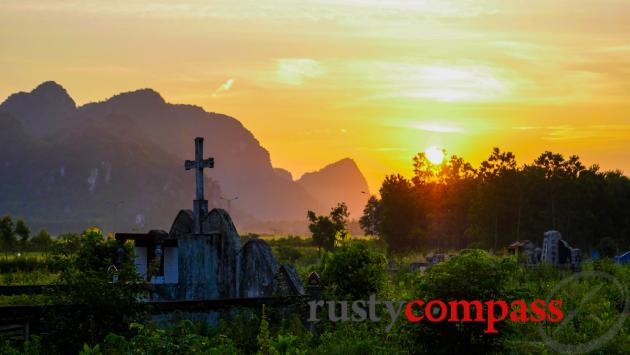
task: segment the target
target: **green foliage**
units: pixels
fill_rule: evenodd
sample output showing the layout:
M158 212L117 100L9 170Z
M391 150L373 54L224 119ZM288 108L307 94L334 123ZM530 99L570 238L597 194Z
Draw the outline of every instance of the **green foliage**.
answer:
M26 246L31 234L31 231L29 227L28 227L23 219L18 219L15 226L15 234L20 238L19 242L21 246Z
M379 221L378 215L378 211L379 201L377 197L371 194L364 208L363 213L359 220L359 224L364 233L369 236L375 236L378 234L377 230L377 225Z
M31 237L31 229L23 219L19 219L14 223L12 218L8 215L0 218L0 247L5 253L5 257L8 257L8 252L26 252L41 251L48 252L53 241L50 235L44 230L40 230L35 236Z
M343 202L332 208L329 216L318 216L312 211L308 211L307 217L310 222L309 227L314 242L320 249L322 248L326 251L331 251L337 246L345 241L350 235L347 230L347 226L349 213L346 204Z
M5 253L5 258L8 254L8 253L14 249L17 243L17 239L15 235L13 219L7 215L0 218L0 245Z
M467 299L498 299L505 296L506 284L511 271L517 267L510 259L501 259L489 256L485 251L472 249L461 251L459 255L430 267L422 277L419 286L424 296L433 299L446 299L450 300Z
M218 328L218 333L229 339L241 350L246 353L255 353L259 347L257 337L259 333L260 323L260 318L257 313L246 309L239 309L234 311L237 315L232 319L221 319Z
M47 253L49 252L51 247L53 243L52 239L49 233L45 229L41 229L31 240L34 249Z
M196 325L187 320L179 321L175 326L165 329L159 328L153 323L142 324L138 323L129 324L131 334L129 338L114 334L109 334L101 344L96 345L103 349L103 354L188 354L192 353L213 354L236 354L241 353L229 338L216 334L212 335L202 334L202 328L200 324Z
M68 264L72 262L73 256L79 251L81 247L82 239L78 234L66 234L58 236L52 246L52 259L53 263L57 268L64 267Z
M58 279L58 274L50 271L47 269L42 269L38 268L32 271L21 271L25 268L20 268L20 271L12 271L0 275L0 285L44 285L56 283Z
M338 324L333 328L327 330L320 336L320 344L308 353L325 355L332 354L395 354L420 353L421 348L411 348L407 342L395 333L391 334L385 333L382 328L377 324L347 322Z
M410 182L400 175L391 175L386 177L380 190L381 198L377 208L376 213L378 220L376 224L377 231L387 244L390 252L394 254L399 254L421 246L422 240L426 235L427 226L424 212L424 203L415 193Z
M287 263L294 264L301 256L302 258L302 253L298 249L294 247L281 245L276 248L277 252L278 260L282 263Z
M103 354L100 349L100 346L98 345L93 346L95 347L91 347L87 344L84 344L83 347L79 353L79 355L101 355Z
M386 275L385 272L386 260L384 255L377 251L370 250L365 243L355 241L333 253L327 253L323 263L323 267L321 278L323 284L331 295L344 298L355 299L364 299L369 295L378 293L384 283Z
M617 255L618 251L617 244L614 240L614 239L607 237L600 239L598 246L597 246L601 256L604 257L608 258L612 258Z
M25 253L18 255L16 254L10 257L0 258L0 273L4 274L7 273L31 272L46 271L53 271L57 270L55 265L52 260L40 255L30 255Z
M529 239L540 246L544 230L559 230L572 246L588 250L596 247L604 236L612 238L623 251L630 243L630 220L626 211L630 210L630 179L618 171L601 172L597 164L586 168L577 155L568 157L548 151L543 153L530 164L518 165L514 154L494 148L488 158L476 169L460 157L454 156L440 164L432 164L422 152L413 157L414 176L410 181L399 175L387 176L380 189L381 200L371 198L365 208L361 224L366 232L373 226L380 237L388 244L391 253L397 254L413 250L442 250L480 247L498 251L516 240Z
M383 322L319 322L317 336L310 332L300 321L298 311L287 321L276 308L265 307L264 316L250 309L232 309L230 317L222 318L217 328L204 323L197 324L184 320L167 327L141 319L124 319L119 323L107 323L93 310L73 309L84 315L88 321L82 323L72 318L58 318L59 322L66 321L72 325L54 324L64 330L52 332L65 346L51 349L50 339L44 338L41 347L33 345L31 353L53 352L97 354L183 354L193 353L214 354L264 353L295 354L343 354L474 353L550 354L554 352L540 335L539 329L546 330L558 343L578 345L601 336L617 321L626 296L614 284L604 284L588 278L578 279L558 289L557 298L565 301L565 317L577 309L575 318L563 325L544 323L515 323L507 321L496 324L500 334L484 334L485 323L433 323L425 321L413 324L401 319L389 333L384 330L389 320L387 313L379 314ZM321 265L322 279L330 296L336 299L346 298L363 299L371 293L378 293L381 300L413 299L470 300L504 300L523 299L528 303L536 299L545 299L556 285L574 274L570 271L543 265L532 269L517 265L513 259L493 257L480 250L464 250L457 256L431 267L424 273L402 271L390 278L384 273L385 261L382 252L370 248L378 244L354 241L326 255ZM96 231L88 231L81 238L83 245L75 256L70 255L68 263L100 271L107 264L87 257L93 253L97 255L107 249L108 239ZM630 321L626 320L620 330L592 352L596 354L625 354L630 344ZM582 266L585 271L598 271L611 275L623 285L630 285L630 266L625 266L604 259ZM0 353L16 354L27 352L24 344L0 342ZM303 241L287 238L279 244L305 247ZM127 310L123 307L110 308L100 303L106 312L119 314ZM80 255L85 261L75 264L73 260ZM111 292L101 288L97 287L97 292ZM105 252L103 258L113 257ZM96 302L103 302L94 294ZM360 290L366 285L372 285L367 289ZM74 338L75 331L80 337Z
M61 243L54 251L53 258L61 271L59 277L59 283L64 286L65 292L54 293L55 303L72 305L72 312L62 311L50 313L48 318L52 332L50 339L55 346L73 346L78 347L84 343L95 344L100 341L111 331L123 331L127 329L127 324L139 315L140 306L135 299L144 290L141 279L135 270L133 259L129 258L118 268L118 282L112 282L113 275L108 271L117 258L119 245L113 238L106 238L96 227L85 231L81 236L78 251L71 253L73 237ZM127 245L127 254L133 255L132 249Z
M457 256L447 261L435 265L428 269L426 273L420 276L415 287L417 293L413 299L431 300L438 299L444 302L455 300L504 300L508 302L513 298L508 291L509 275L518 267L509 259L500 259L491 257L481 250L464 250ZM476 353L485 353L498 349L500 337L504 335L509 331L509 322L500 323L499 335L491 334L483 334L486 324L482 322L462 323L442 322L438 323L420 322L409 326L413 330L414 338L419 346L444 354L465 352Z
M265 312L265 308L263 304L259 333L257 337L258 344L259 346L257 354L262 355L272 355L279 354L277 350L273 347L269 330L269 323L266 317Z
M7 355L38 355L44 353L38 336L31 336L29 340L21 343L13 342L8 340L4 341L0 338L0 354Z

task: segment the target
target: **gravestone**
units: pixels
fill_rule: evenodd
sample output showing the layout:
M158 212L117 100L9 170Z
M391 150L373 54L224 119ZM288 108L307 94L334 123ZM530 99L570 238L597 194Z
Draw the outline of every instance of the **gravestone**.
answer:
M581 250L570 246L567 241L563 240L560 232L553 230L544 233L544 238L541 253L541 262L556 265L569 265L573 267L573 269L578 270L581 264Z
M540 259L541 249L536 247L534 243L529 240L521 240L513 243L508 246L508 253L516 257L518 261L523 262L529 265L537 264Z
M213 209L208 212L208 202L204 199L203 179L203 169L214 167L214 158L203 158L203 138L195 138L195 161L185 161L186 170L195 169L196 194L192 210L181 210L176 216L168 233L163 231L152 231L148 233L116 233L116 239L121 243L127 240L134 240L137 270L150 282L159 286L154 287L153 300L191 300L269 297L280 292L283 296L304 294L304 289L294 269L289 266L279 266L266 242L259 239L252 239L242 246L240 237L228 212L222 209Z
M241 293L241 297L259 297L273 294L273 285L274 277L278 270L278 265L272 254L271 248L263 240L257 239L250 239L244 246L242 250L243 264L242 262Z
M427 270L429 266L429 263L425 262L413 262L409 264L409 271L412 272L418 271L423 272Z
M434 265L438 263L444 262L446 258L444 254L438 253L439 254L435 254L427 256L426 259L429 265L430 266Z

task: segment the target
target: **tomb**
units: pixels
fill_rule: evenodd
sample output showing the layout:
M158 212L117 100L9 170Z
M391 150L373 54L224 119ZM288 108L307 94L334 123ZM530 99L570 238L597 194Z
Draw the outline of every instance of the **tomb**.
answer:
M435 254L427 256L426 259L429 265L430 266L443 262L446 260L446 256L444 254L438 253L439 254Z
M537 247L534 243L528 240L523 240L517 241L508 246L507 250L508 254L516 257L518 261L527 265L536 265L541 263L545 263L557 266L570 266L573 270L578 271L581 266L581 249L571 247L567 241L563 240L560 232L552 230L544 233L544 236L542 248Z
M530 265L539 263L542 251L541 248L537 248L534 243L528 240L521 240L513 243L507 248L508 252L508 255L514 256L520 262Z
M567 241L563 240L560 232L552 230L544 233L544 237L541 254L540 262L556 265L562 265L571 266L574 270L578 270L580 268L581 260L581 250L577 248L572 248Z
M304 295L304 288L294 268L289 265L279 265L272 254L271 249L265 241L258 239L253 239L242 245L240 237L229 214L223 209L208 210L208 202L204 199L203 182L203 169L214 167L214 159L203 159L203 138L195 138L195 161L185 161L186 170L194 169L196 173L196 198L193 202L193 210L182 210L176 215L169 232L154 230L147 233L116 233L115 237L121 244L127 241L134 241L135 263L138 272L153 288L150 300L196 300L242 298L300 295ZM124 253L124 248L120 247L119 253ZM121 254L119 259L127 256Z
M409 264L409 271L412 272L418 271L423 272L424 272L428 269L429 265L429 263L425 262L413 262Z

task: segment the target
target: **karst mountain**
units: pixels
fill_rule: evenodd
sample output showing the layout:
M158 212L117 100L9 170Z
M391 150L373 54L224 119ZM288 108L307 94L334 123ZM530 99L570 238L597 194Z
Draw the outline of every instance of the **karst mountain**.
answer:
M224 198L239 197L229 206L238 226L263 221L304 221L307 209L326 213L336 202L344 201L350 206L351 217L358 218L367 196L360 192L368 189L365 179L352 159L345 159L295 180L287 170L272 166L270 154L254 136L235 118L218 113L208 112L197 106L167 103L155 90L145 89L118 94L104 101L78 106L65 89L55 82L45 82L29 92L19 92L8 97L0 106L0 213L23 217L35 228L47 228L55 233L79 230L91 226L98 226L107 230L144 230L168 227L175 213L182 208L191 208L194 195L194 173L184 170L184 159L194 159L193 140L196 136L205 137L205 155L215 157L215 167L206 172L206 196L211 207L227 208Z

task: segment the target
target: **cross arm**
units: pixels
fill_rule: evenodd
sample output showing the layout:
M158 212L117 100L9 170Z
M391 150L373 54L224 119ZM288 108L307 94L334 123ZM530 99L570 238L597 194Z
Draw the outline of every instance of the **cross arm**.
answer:
M214 158L209 158L207 159L198 161L198 160L193 161L191 160L186 160L185 163L185 169L188 170L195 168L213 168L214 166Z

